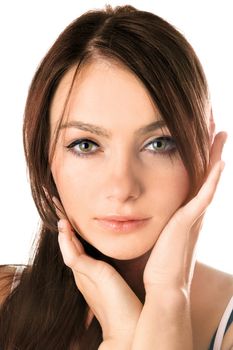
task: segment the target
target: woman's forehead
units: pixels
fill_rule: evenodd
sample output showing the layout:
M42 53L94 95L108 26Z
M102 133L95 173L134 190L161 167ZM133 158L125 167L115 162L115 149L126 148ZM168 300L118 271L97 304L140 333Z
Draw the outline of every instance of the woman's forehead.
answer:
M72 67L64 76L58 86L51 104L50 113L51 123L56 124L62 115L67 119L87 119L91 118L93 123L101 122L101 118L111 121L115 119L135 118L131 121L136 122L138 120L149 122L161 118L147 90L141 81L132 72L125 68L106 62L100 61L100 62L89 64L76 73L76 67Z

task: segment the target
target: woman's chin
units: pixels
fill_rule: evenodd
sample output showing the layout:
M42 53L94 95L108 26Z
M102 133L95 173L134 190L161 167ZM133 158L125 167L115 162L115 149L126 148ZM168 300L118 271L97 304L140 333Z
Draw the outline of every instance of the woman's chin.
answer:
M149 250L150 252L152 248L150 247L145 247L144 250L142 246L140 249L134 249L130 248L126 249L114 249L110 250L108 246L107 249L102 249L104 248L99 249L100 252L106 256L112 259L117 260L133 260L141 257L148 253Z

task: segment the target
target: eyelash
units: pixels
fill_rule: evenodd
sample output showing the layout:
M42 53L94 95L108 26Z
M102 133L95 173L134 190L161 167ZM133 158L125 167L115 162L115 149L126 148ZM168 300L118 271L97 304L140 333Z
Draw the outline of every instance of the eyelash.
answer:
M156 152L156 151L149 150L147 151L155 155L165 156L169 156L169 157L177 152L177 150L176 145L174 139L170 136L163 136L154 139L148 143L145 147L146 147L156 142L161 141L166 141L170 143L170 148L169 150L161 151ZM85 138L81 138L74 141L66 147L67 150L71 152L76 156L86 158L84 157L89 157L96 154L98 151L91 152L87 153L77 152L74 148L84 142L91 143L97 146L98 146L97 143L89 139Z

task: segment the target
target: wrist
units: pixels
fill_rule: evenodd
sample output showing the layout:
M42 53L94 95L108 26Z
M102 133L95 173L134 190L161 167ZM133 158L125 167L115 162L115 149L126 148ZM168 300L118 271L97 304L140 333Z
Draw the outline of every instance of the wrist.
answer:
M164 289L160 288L153 289L147 292L144 305L136 330L132 346L132 350L151 349L192 349L192 334L191 319L189 295L185 291L173 288L168 288Z
M179 333L181 328L182 329L186 328L186 331L191 332L191 319L190 300L189 295L185 292L181 290L177 290L172 288L172 289L161 290L157 290L156 293L149 293L146 297L144 307L144 317L148 327L152 327L151 331L156 324L158 330L160 326L161 329L165 328L174 334Z
M188 291L186 289L170 287L163 288L159 287L152 287L146 291L145 304L150 303L157 304L164 308L173 309L187 307L190 303L190 295Z

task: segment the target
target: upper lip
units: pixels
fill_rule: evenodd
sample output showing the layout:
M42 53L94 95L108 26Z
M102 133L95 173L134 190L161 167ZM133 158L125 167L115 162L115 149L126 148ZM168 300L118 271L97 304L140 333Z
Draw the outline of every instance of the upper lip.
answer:
M123 216L115 215L111 215L109 216L97 217L97 219L103 220L107 220L111 221L109 220L118 221L127 221L144 220L149 218L147 217L131 216Z

